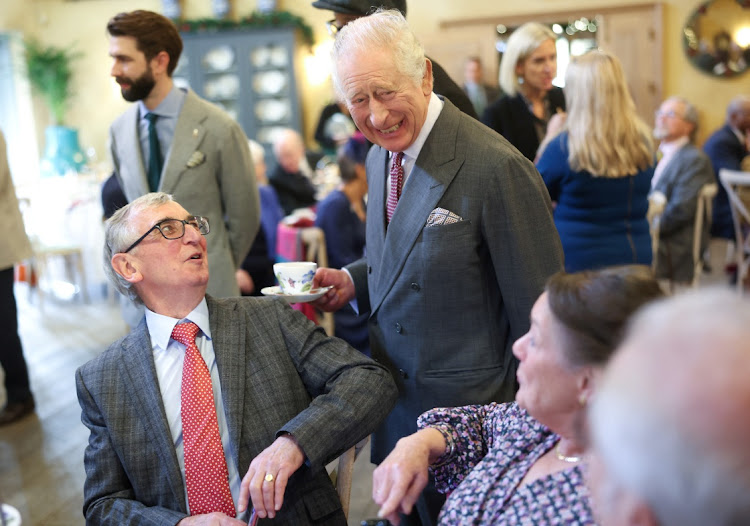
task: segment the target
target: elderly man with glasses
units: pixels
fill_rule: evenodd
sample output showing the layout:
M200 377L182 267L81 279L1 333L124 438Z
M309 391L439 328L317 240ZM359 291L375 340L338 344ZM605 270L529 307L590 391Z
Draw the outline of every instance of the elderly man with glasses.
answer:
M165 193L145 194L118 211L106 222L104 256L106 273L120 292L146 307L146 315L137 328L75 373L83 422L91 432L84 459L87 476L84 489L84 513L89 524L205 524L240 525L265 517L283 525L346 524L340 501L324 467L330 461L373 431L393 405L397 393L389 372L339 339L327 337L321 328L277 298L213 298L205 293L209 276L205 236L210 232L208 219L192 215Z

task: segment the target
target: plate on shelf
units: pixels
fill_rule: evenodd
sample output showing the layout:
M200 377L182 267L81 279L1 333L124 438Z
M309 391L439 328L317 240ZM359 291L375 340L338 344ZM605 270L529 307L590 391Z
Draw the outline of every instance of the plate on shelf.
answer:
M270 59L270 48L266 46L262 46L256 48L251 51L250 56L251 63L256 67L264 67L269 63Z
M228 45L222 45L210 49L203 57L202 63L205 68L217 71L225 71L229 69L233 66L235 59L235 54L232 48Z
M288 294L282 293L279 286L274 286L272 287L268 287L261 289L261 294L268 296L274 296L282 298L291 303L304 303L313 301L321 297L332 288L332 286L316 288L307 293L293 294Z
M291 113L291 110L289 102L284 100L270 99L259 101L255 106L255 115L261 120L267 122L276 122L281 121L289 117Z
M282 67L287 66L289 59L287 51L285 47L281 46L274 46L269 49L270 57L270 62L273 66Z
M206 97L210 99L233 99L237 97L239 92L239 78L233 74L225 74L211 79L204 84L204 89Z
M282 72L277 70L273 70L255 74L253 83L255 91L261 94L268 95L275 95L282 91L287 86L287 76Z

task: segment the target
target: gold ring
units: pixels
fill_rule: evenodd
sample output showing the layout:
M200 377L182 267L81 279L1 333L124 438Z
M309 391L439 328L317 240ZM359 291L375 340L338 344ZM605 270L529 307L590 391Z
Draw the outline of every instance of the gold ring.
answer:
M264 478L265 481L269 482L273 482L274 478L274 475L270 473L267 473Z

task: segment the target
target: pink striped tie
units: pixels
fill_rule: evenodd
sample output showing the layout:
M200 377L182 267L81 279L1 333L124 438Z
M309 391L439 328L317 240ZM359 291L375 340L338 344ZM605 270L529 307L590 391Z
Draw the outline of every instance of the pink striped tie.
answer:
M213 395L210 373L195 343L195 337L200 329L195 323L187 322L175 326L172 333L172 338L186 346L186 350L183 367L181 393L181 412L183 431L185 474L189 506L191 515L197 515L215 512L222 512L231 517L235 517L235 509L228 482L228 470L221 441Z
M402 163L404 152L398 152L394 154L390 171L390 191L388 196L386 205L387 221L390 222L395 210L402 192L404 173Z

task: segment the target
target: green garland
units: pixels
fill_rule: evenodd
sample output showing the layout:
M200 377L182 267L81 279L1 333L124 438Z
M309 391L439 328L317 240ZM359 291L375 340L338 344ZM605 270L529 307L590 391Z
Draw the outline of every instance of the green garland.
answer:
M286 11L276 11L265 13L255 11L250 15L238 21L208 18L191 20L180 20L174 21L181 32L189 33L194 32L206 32L237 29L251 29L285 27L292 27L300 30L302 37L306 44L312 46L314 42L313 31L303 18Z

